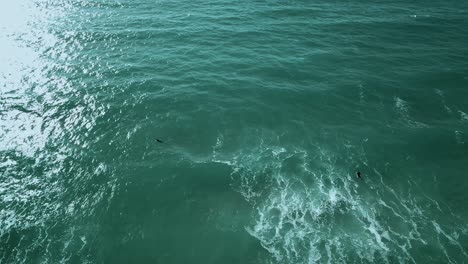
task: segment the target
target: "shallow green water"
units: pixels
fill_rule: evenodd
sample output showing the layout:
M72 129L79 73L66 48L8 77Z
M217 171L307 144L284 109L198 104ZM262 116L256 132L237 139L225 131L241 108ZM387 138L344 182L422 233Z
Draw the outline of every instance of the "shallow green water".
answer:
M468 261L468 179L468 5L463 1L386 1L147 1L73 1L7 0L0 3L0 263L464 263ZM363 180L356 179L356 170L363 172Z

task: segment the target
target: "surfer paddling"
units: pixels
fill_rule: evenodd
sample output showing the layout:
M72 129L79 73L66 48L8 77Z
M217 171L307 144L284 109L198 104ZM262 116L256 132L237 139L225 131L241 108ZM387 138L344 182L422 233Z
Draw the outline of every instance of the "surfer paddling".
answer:
M155 140L159 143L164 143L162 140L158 139Z
M360 170L359 172L358 170L356 174L358 178L362 179L361 174Z

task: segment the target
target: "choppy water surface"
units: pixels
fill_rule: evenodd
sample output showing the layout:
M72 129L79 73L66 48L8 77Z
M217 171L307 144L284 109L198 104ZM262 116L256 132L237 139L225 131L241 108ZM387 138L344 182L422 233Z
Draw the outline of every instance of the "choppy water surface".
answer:
M353 1L89 1L5 0L0 5L0 263L464 263L468 261L468 179L468 7L465 1L389 1L385 2ZM356 170L362 171L364 180L356 179Z

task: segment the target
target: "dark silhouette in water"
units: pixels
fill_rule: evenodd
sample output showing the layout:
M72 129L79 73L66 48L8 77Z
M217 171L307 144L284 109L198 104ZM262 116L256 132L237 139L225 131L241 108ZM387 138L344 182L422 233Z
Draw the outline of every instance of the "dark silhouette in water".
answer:
M156 139L158 143L164 143L162 140L158 139Z
M356 176L357 174L358 178L362 179L360 171L357 171Z

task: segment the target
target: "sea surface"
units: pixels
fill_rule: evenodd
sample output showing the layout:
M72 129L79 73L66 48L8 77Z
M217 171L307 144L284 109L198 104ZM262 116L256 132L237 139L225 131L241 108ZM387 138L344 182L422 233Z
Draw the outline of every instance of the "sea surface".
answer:
M411 263L468 263L468 1L443 0L425 1L305 0L1 0L0 5L0 263L129 263L194 264Z

